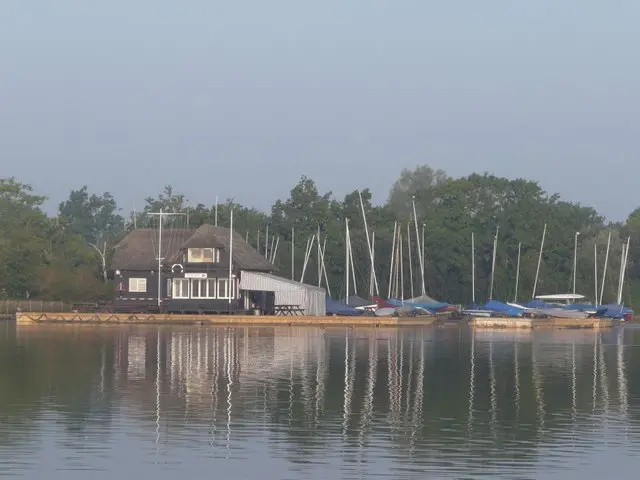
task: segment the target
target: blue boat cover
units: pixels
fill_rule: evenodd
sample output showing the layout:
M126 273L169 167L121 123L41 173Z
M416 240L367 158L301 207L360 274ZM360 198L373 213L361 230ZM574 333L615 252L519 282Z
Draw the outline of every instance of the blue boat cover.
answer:
M352 307L356 307L367 306L375 304L375 302L371 300L368 300L358 296L351 296L344 300L343 299L343 303L348 306Z
M504 313L508 315L517 316L521 316L524 310L520 308L511 306L501 302L494 300L490 300L484 305L479 308L485 310L489 310L497 312Z
M326 314L329 315L354 316L360 316L364 312L353 307L348 306L344 303L340 301L335 300L327 296L326 299Z
M608 318L620 319L629 314L633 314L633 310L630 308L622 305L616 304L609 304L605 305L602 305L597 308L596 316Z
M537 309L552 308L558 308L553 305L542 300L538 299L533 299L523 305L526 306L524 307Z

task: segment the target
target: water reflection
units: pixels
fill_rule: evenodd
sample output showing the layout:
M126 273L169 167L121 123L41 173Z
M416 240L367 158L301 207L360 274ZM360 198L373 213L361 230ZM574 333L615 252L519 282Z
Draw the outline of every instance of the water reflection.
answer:
M87 469L107 475L153 472L156 478L169 478L170 470L209 472L215 458L216 474L253 477L269 471L275 478L354 478L375 473L414 478L428 476L473 477L492 472L513 478L549 475L564 478L567 468L582 468L606 457L613 467L638 452L638 390L634 357L640 331L619 329L608 332L576 331L490 332L461 329L221 328L178 329L134 327L7 329L0 337L0 416L0 473L38 473L46 465L49 476L84 478Z

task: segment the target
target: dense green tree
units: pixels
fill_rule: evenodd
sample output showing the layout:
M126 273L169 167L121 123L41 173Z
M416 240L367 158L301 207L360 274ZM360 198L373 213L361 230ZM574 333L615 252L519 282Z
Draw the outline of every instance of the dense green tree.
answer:
M356 279L349 292L366 296L377 290L370 280L371 260L362 212L364 206L370 241L375 244L374 266L380 297L388 296L395 223L402 232L404 291L397 294L407 297L421 293L421 276L418 245L424 228L424 272L426 293L438 299L459 303L471 302L471 235L475 240L475 301L482 302L489 298L494 236L498 233L493 293L495 299L512 301L516 296L515 283L519 244L521 248L520 269L517 299L525 302L533 292L543 231L547 227L536 289L536 294L572 291L573 287L573 266L576 261L576 291L593 298L602 290L604 302L616 302L623 242L631 238L623 301L633 304L640 279L640 207L621 224L607 224L594 209L560 199L558 195L546 193L537 182L523 179L507 179L485 173L452 178L442 171L425 165L401 173L384 205L374 205L369 189L355 190L338 200L331 192L321 192L312 179L302 176L285 199L277 200L267 213L244 206L229 198L216 206L191 201L168 185L155 197L146 197L144 207L128 221L127 229L148 227L157 228L159 211L181 214L165 218L165 228L195 228L206 223L229 227L231 210L234 214L234 228L263 254L273 259L281 276L292 276L292 252L295 260L293 277L300 280L308 244L313 237L304 279L308 283L328 285L334 298L345 296L345 222L348 218ZM71 192L68 199L59 205L58 217L50 218L40 209L46 198L36 195L29 186L10 178L0 180L0 294L8 298L97 299L109 294L109 286L100 281L112 247L124 232L124 222L115 199L109 193L91 194L85 186ZM611 243L603 291L602 286L605 252L610 231ZM320 268L317 234L324 251L325 275ZM409 275L409 255L414 275ZM594 262L594 247L597 252L597 266ZM413 218L413 201L418 219ZM573 257L577 239L577 260Z
M388 200L387 205L395 215L401 218L409 216L413 212L412 201L415 197L416 205L416 213L420 218L425 214L432 201L432 192L434 188L450 180L450 177L442 170L438 169L434 169L427 165L419 165L414 170L404 169L401 171L400 175L391 188Z
M72 231L83 237L99 258L104 282L107 282L107 271L112 249L116 241L120 238L124 228L124 218L118 213L119 209L115 200L111 194L107 192L100 195L94 194L89 194L87 186L84 186L78 190L72 190L67 200L59 205L59 214L60 220L65 222Z
M101 244L105 241L109 242L120 235L124 228L124 220L119 211L116 201L110 193L106 192L100 195L94 194L89 194L87 186L84 186L78 190L72 190L67 200L59 205L59 216L67 220L70 227L77 233L83 236L87 242L96 245Z

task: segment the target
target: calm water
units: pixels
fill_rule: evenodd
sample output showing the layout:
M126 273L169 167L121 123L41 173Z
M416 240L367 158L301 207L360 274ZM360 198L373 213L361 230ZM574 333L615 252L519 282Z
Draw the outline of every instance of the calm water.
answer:
M491 475L503 478L636 478L640 462L640 333L631 327L600 333L589 331L521 332L473 332L467 328L394 329L246 328L53 327L24 329L0 322L0 474L52 479L141 478L307 479L352 478L472 478Z

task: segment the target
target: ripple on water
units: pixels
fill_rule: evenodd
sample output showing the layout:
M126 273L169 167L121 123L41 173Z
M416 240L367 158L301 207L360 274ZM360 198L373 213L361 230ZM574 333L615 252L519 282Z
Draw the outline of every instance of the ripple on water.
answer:
M592 333L532 334L527 337L478 335L472 340L470 331L407 330L326 330L310 328L207 328L177 331L146 328L85 331L83 341L92 348L71 348L65 336L34 332L0 340L20 345L19 357L0 365L0 475L44 476L51 478L124 477L153 475L154 480L182 476L199 479L204 474L225 478L479 478L488 475L507 478L564 478L577 471L587 480L604 463L620 472L640 456L640 394L629 381L636 376L630 337L620 344ZM30 379L26 382L7 381L17 378Z

